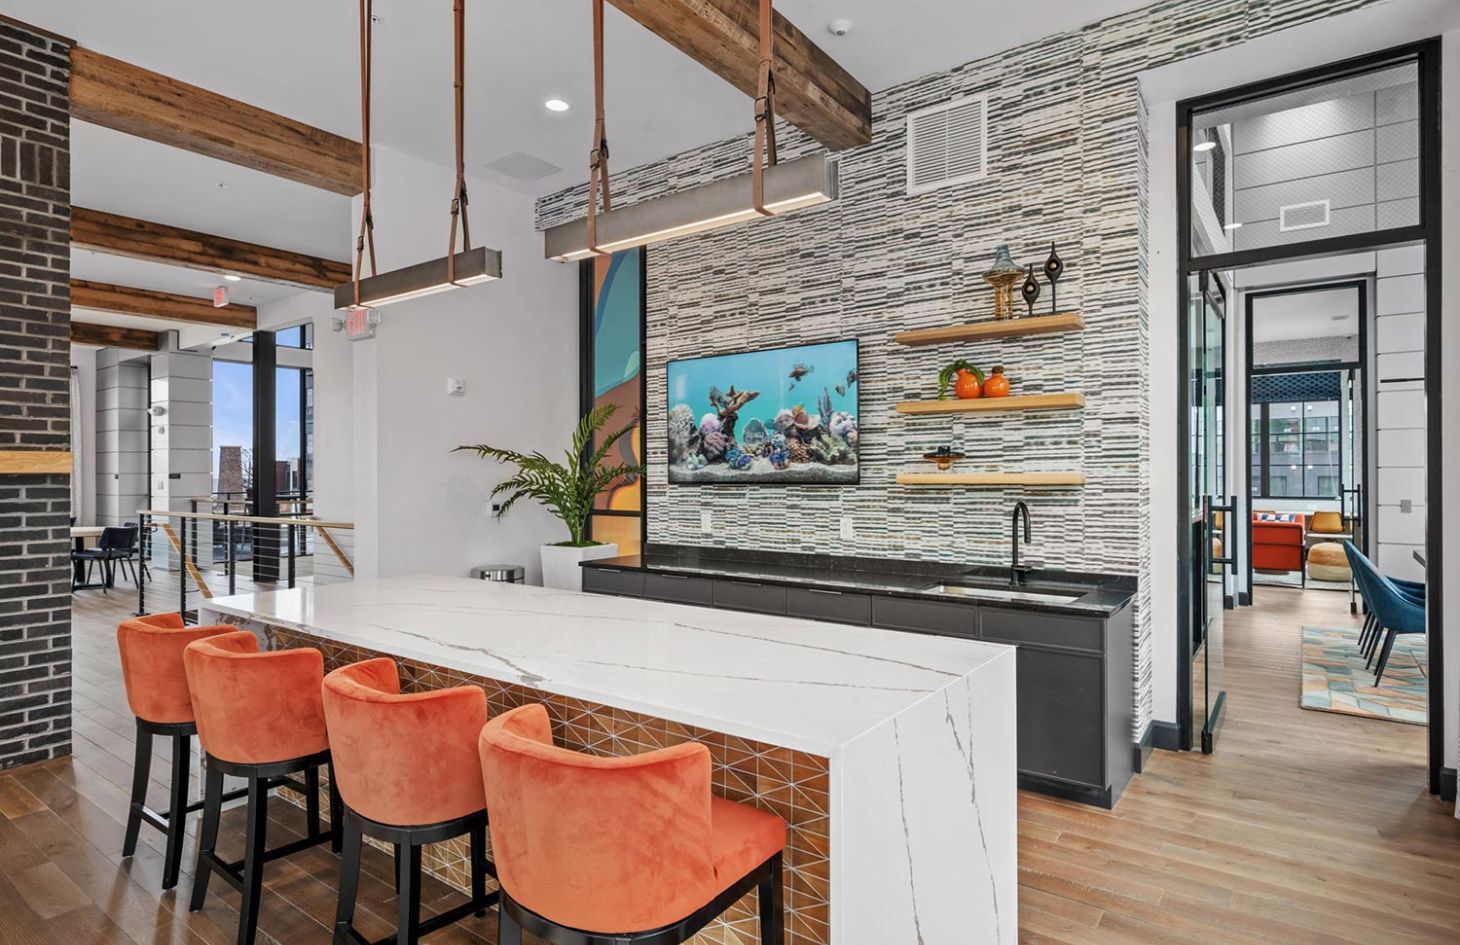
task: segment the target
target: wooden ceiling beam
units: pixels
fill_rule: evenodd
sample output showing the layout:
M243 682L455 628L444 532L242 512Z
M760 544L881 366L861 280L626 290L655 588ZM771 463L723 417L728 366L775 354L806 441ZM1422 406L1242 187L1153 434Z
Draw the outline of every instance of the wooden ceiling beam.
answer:
M779 13L775 14L776 113L833 151L864 145L871 141L871 95L865 87ZM759 0L608 0L615 7L752 98L757 94L759 67ZM747 131L752 126L747 108Z
M351 197L359 192L361 146L358 142L78 46L71 53L70 103L71 117Z
M70 282L71 304L74 308L171 320L183 323L228 327L252 331L257 327L256 308L232 303L223 307L215 307L210 299L74 279Z
M164 263L204 271L235 274L244 277L302 288L332 290L353 277L350 263L273 248L96 210L74 207L71 212L71 245L109 254Z
M161 337L158 332L114 326L84 323L73 320L70 325L70 340L72 344L83 344L107 347L153 351L160 350Z

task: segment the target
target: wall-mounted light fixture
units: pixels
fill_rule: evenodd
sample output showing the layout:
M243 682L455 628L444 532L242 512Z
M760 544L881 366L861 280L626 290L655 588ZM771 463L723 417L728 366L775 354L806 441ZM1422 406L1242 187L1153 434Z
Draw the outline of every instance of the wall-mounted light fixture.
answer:
M760 0L760 75L755 115L756 129L752 168L749 173L683 190L618 209L612 207L607 163L608 149L604 128L602 10L604 0L594 0L594 54L596 115L594 145L590 161L587 219L557 225L544 231L545 257L560 261L575 261L745 222L761 216L773 216L834 200L838 195L838 170L835 162L822 153L778 164L775 141L773 15L772 0ZM597 209L600 184L603 192L603 208Z
M456 182L450 209L451 225L447 256L384 273L376 273L371 202L370 145L371 26L373 21L372 0L360 0L362 136L362 208L360 233L357 238L354 279L334 289L334 302L337 309L377 307L498 279L502 276L501 252L484 247L472 248L469 231L464 153L464 95L465 53L464 0L453 0L455 74L454 78ZM362 278L364 255L368 245L372 275ZM465 250L456 252L458 221Z

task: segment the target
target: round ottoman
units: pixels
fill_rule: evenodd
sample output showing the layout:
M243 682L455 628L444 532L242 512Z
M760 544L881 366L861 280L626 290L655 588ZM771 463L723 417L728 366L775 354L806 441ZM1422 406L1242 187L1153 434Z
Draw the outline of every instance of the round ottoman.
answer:
M1335 542L1320 542L1312 546L1307 553L1308 576L1312 579L1317 580L1346 583L1352 581L1352 574L1342 545Z

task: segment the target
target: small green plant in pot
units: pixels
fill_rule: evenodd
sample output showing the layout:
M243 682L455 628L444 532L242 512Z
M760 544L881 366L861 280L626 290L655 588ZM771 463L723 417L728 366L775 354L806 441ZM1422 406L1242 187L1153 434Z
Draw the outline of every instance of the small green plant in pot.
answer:
M617 555L617 545L597 542L585 537L589 518L598 495L645 473L642 465L606 463L620 439L634 430L633 425L603 436L593 449L594 439L618 409L612 404L593 408L579 420L562 462L555 461L540 452L524 453L483 444L458 446L454 451L476 452L479 456L515 465L518 471L492 489L492 497L506 496L497 514L504 514L523 497L537 500L562 521L570 533L567 541L544 545L541 551L545 586L575 590L581 589L580 561Z
M959 359L946 366L939 372L937 400L946 400L951 386L959 398L965 399L979 397L984 379L983 371L965 359Z

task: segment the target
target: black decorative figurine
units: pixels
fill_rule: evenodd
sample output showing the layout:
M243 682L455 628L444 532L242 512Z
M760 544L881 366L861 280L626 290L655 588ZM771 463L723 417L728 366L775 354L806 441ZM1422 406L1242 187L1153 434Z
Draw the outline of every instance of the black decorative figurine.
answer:
M1029 264L1027 277L1021 287L1021 295L1027 306L1031 317L1034 305L1041 292L1040 286L1033 273L1033 265Z
M1054 243L1052 241L1050 254L1044 265L1044 273L1051 286L1051 314L1057 312L1056 297L1056 284L1062 273L1064 268L1063 262L1056 252Z

